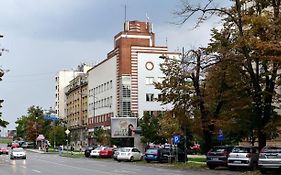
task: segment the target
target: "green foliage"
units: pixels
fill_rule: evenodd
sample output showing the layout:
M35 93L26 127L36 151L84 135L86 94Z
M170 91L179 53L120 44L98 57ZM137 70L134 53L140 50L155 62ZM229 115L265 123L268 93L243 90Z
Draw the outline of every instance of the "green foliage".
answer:
M0 126L5 127L10 123L6 121L2 119L1 120L2 114L2 112L0 112ZM2 108L2 104L4 101L5 100L0 100L0 108ZM1 78L1 74L0 76Z
M63 126L59 125L54 125L56 126L51 127L49 134L48 132L48 137L51 144L55 146L56 144L56 146L65 144L66 140L65 128Z
M160 134L160 121L159 121L162 117L162 115L154 116L147 113L145 113L143 117L143 118L140 119L140 126L142 129L142 135L141 139L142 143L146 144L149 143L153 143L157 144L164 143L166 142L166 138ZM167 129L166 127L165 129Z
M30 106L27 111L27 115L23 115L22 117L18 118L16 122L15 123L17 124L16 129L17 133L17 137L19 137L23 138L28 141L36 141L36 139L39 134L43 134L44 135L46 139L48 139L49 133L53 126L51 121L47 120L44 119L43 109L37 106Z
M97 143L101 144L102 145L110 145L111 143L111 137L110 132L109 130L105 130L101 128L97 128L96 130L95 128L94 135L95 140L96 138Z

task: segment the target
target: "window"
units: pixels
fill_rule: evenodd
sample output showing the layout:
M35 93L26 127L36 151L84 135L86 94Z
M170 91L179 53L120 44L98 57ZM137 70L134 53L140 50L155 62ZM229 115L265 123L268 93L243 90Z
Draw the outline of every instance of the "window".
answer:
M154 94L149 93L147 94L146 95L146 101L151 102L152 102L154 98Z
M145 80L145 84L148 85L152 85L154 81L154 77L146 77Z
M164 94L158 94L158 100L162 100L164 96L162 95Z

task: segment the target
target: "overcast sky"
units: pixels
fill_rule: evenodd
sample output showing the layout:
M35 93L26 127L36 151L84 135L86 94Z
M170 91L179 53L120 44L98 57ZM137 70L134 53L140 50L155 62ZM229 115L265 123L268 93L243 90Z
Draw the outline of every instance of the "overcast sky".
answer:
M48 109L55 106L55 76L58 71L65 69L74 69L81 63L97 63L105 58L108 52L113 49L113 37L123 29L123 25L125 13L124 6L127 5L127 19L145 21L147 14L153 25L156 36L156 46L165 46L167 38L168 50L174 51L183 47L187 49L206 45L210 38L210 29L220 25L218 20L212 19L201 25L201 28L193 29L195 24L194 20L187 21L184 25L179 26L172 23L178 20L173 12L181 6L181 0L0 0L0 34L5 36L0 41L0 46L9 49L9 52L5 52L0 58L0 65L3 69L8 70L0 84L0 98L5 100L2 110L4 119L10 122L9 129L15 128L14 122L21 116L27 114L27 108L33 105Z

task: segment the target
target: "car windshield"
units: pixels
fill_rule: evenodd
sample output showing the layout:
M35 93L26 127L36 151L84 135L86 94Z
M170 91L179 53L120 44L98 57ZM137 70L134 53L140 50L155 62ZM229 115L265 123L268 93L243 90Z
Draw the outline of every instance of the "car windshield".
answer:
M234 153L249 153L250 152L250 148L246 147L236 147L231 151Z
M130 152L131 149L127 148L121 148L120 152Z
M213 152L224 152L226 149L227 148L219 147L215 147L210 151Z
M149 154L153 154L157 153L157 149L149 149L145 152Z
M21 148L19 148L15 149L17 148L13 149L13 152L22 152L25 151Z
M102 150L102 147L98 147L93 150Z
M263 152L266 153L281 153L281 147L268 147L264 148Z

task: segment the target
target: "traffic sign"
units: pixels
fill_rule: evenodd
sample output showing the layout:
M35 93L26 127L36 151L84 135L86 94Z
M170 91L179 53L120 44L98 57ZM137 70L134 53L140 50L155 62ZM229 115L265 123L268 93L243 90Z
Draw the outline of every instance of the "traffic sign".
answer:
M48 115L44 115L44 119L47 120L57 121L61 119L56 115L52 114L46 114Z
M174 136L173 134L173 144L177 144L176 145L180 143L180 135L175 134Z
M67 135L70 133L70 130L67 129L65 132Z
M224 139L223 131L220 129L218 133L217 140L219 141L223 141Z

